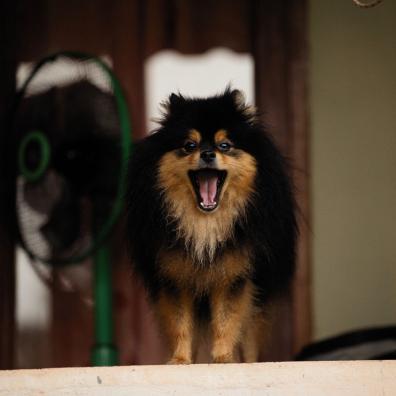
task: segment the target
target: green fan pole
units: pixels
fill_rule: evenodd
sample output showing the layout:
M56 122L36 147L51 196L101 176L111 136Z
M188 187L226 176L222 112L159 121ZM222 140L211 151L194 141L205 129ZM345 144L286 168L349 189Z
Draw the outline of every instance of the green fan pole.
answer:
M91 360L94 366L110 366L118 364L118 353L113 341L112 295L110 259L109 249L107 245L102 245L97 251L94 262L94 302L95 344L93 348Z

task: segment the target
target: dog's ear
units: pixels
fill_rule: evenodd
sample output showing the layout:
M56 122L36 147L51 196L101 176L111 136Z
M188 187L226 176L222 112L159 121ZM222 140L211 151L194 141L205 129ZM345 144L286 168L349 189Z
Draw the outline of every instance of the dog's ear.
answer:
M160 108L162 114L160 118L153 119L153 121L157 123L162 124L168 120L171 115L176 115L180 113L184 108L184 104L186 103L186 99L179 93L179 94L172 93L168 98L168 99L160 103Z
M246 99L244 93L241 91L236 89L231 91L231 96L234 102L234 103L237 107L238 108L242 108L246 106Z
M244 94L242 91L234 89L230 94L237 110L241 113L246 117L246 121L250 123L253 123L257 121L257 110L255 106L246 103L246 99Z
M178 94L172 93L169 98L169 104L172 106L176 106L185 103L185 99L184 98L180 93Z
M186 100L180 93L178 94L173 93L169 96L168 103L168 111L170 114L174 114L178 112L182 109L183 109L185 102L186 104Z

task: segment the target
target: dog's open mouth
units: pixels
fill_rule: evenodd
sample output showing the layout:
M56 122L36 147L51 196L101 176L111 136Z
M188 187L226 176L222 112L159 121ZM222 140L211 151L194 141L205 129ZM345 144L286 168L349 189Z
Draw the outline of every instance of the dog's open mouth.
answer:
M202 210L207 211L211 211L215 209L218 205L221 192L223 186L226 178L227 172L223 170L207 169L192 171L191 169L188 174L195 191L199 206Z

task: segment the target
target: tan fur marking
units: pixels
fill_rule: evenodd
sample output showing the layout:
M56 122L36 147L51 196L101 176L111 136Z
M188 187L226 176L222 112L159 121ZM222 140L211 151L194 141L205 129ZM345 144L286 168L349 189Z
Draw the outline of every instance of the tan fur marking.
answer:
M249 281L238 295L230 295L230 286L239 277L248 275L251 269L248 247L233 251L228 251L217 258L215 256L217 247L232 237L235 221L245 215L246 206L254 194L254 182L257 170L255 158L242 150L232 149L239 155L231 156L216 152L217 168L228 172L222 189L217 209L211 212L204 212L199 209L194 189L188 176L188 171L199 169L199 150L182 157L178 156L176 150L165 154L160 160L157 179L166 206L170 221L176 224L178 237L185 241L188 254L178 250L160 252L158 259L162 277L173 280L184 295L185 302L177 307L162 294L158 303L160 318L170 339L176 340L173 349L171 363L190 362L192 353L193 331L192 301L195 296L205 293L210 296L213 340L212 356L215 362L226 362L234 360L234 351L241 338L241 333L252 316L253 286ZM220 130L217 134L217 139L226 137L226 131ZM196 140L198 131L192 131L191 139ZM179 308L186 303L186 308Z
M224 363L235 362L235 349L241 340L242 330L250 319L252 315L253 305L253 285L249 282L244 287L240 295L236 296L230 297L228 290L220 288L214 291L211 299L212 321L213 343L212 352L212 358L215 363Z
M213 289L223 288L224 289L231 285L234 280L238 277L248 275L251 267L247 248L240 251L232 251L224 255L214 263L207 267L203 268L193 263L191 259L179 251L165 252L160 253L159 258L161 274L166 278L175 282L179 288L188 290L192 293L198 295L209 292Z
M217 153L218 169L227 170L228 174L223 186L217 209L210 213L201 211L198 206L194 190L188 176L188 170L197 170L199 165L199 152L197 151L187 156L181 158L177 156L175 152L168 152L161 158L158 173L158 185L163 194L170 218L177 221L177 231L179 238L184 239L191 256L198 262L203 262L206 258L213 259L218 245L232 237L233 226L237 218L244 215L246 206L253 194L256 171L256 161L251 155L241 150L234 149L239 152L238 158Z
M218 144L225 141L229 141L227 131L223 130L220 130L216 132L214 138L216 144Z
M193 129L191 130L190 130L188 135L189 139L195 142L200 143L201 141L201 135L198 130Z
M182 292L179 299L173 296L169 296L164 292L162 292L156 305L158 316L159 316L160 324L171 348L171 358L168 364L188 364L192 362L192 349L194 328L193 319L193 306L192 299L187 293Z

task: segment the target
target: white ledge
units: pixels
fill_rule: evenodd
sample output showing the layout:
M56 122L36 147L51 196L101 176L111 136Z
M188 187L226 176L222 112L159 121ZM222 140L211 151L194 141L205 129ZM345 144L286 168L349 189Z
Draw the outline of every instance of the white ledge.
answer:
M97 396L172 395L192 396L197 395L229 395L242 396L247 395L290 396L353 395L364 396L369 395L396 396L396 361L355 361L351 362L285 362L277 363L196 365L182 366L137 366L78 368L68 368L4 371L0 371L0 396L64 395L83 396L93 395Z

